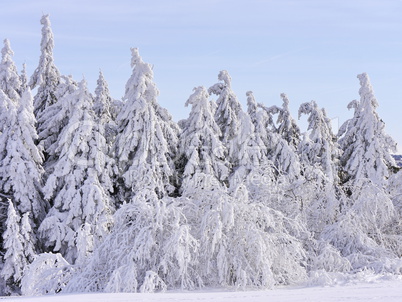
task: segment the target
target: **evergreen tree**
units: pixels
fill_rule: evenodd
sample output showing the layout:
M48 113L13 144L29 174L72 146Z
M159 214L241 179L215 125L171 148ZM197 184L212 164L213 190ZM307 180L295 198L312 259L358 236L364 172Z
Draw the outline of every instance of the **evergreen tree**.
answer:
M4 46L1 51L2 55L2 59L0 65L0 89L17 105L19 99L22 93L21 80L16 67L12 59L14 52L11 50L9 40L5 38L4 42Z
M125 104L117 118L118 130L116 141L116 151L121 177L127 192L125 198L130 198L141 189L145 188L156 192L161 197L175 191L171 182L174 172L173 158L177 155L177 142L178 127L172 120L167 110L160 107L156 99L159 93L153 81L153 74L151 66L143 61L137 49L133 47L131 64L133 72L126 85Z
M237 147L237 153L233 160L233 174L230 180L230 185L232 189L237 187L237 185L245 181L250 172L267 164L267 156L266 156L264 143L260 135L255 132L254 126L248 114L242 111L239 114L240 129L237 136L232 140Z
M2 134L7 131L11 127L12 121L12 116L14 115L10 115L11 110L15 110L16 106L8 96L0 89L0 139L2 144L0 146L0 160L1 160L5 157L6 153L5 148L6 140L7 136Z
M4 92L0 88L0 166L7 154L7 150L8 132L11 126L12 122L12 116L10 116L11 110L15 110L15 105ZM4 191L0 184L0 234L4 233L6 226L7 215L8 207L8 198L12 197ZM3 245L1 235L0 237L1 248ZM2 182L1 178L0 182Z
M32 263L34 261L37 254L37 240L36 235L30 224L31 218L29 217L32 213L28 212L24 213L21 219L21 226L20 231L23 242L24 248L24 254L26 258L28 263Z
M221 140L228 151L228 158L230 162L234 161L237 155L238 147L234 141L234 139L238 134L241 127L240 122L240 115L242 111L240 103L231 88L231 78L227 71L224 70L219 73L218 78L221 82L211 86L208 90L209 94L214 94L219 97L216 101L217 107L215 113L215 120L221 131Z
M399 257L402 257L402 244L401 246L402 238L402 224L400 223L402 220L402 170L399 170L398 172L391 175L388 182L388 190L395 210L395 214L392 221L390 222L389 227L390 229L386 232L391 235L387 235L388 248L395 252L396 255L399 255ZM393 234L399 234L396 236Z
M207 91L204 87L197 87L187 101L185 106L192 105L190 114L186 122L186 126L180 136L180 152L184 157L184 166L183 177L190 177L197 173L204 173L214 176L221 181L226 181L229 174L229 164L225 159L225 148L219 139L221 133L219 128L214 119L214 114L212 105L208 99L209 95Z
M288 97L283 92L281 95L283 102L282 108L278 110L279 112L277 121L278 125L277 131L289 144L291 146L296 149L300 141L300 130L296 122L291 115L289 106L289 102Z
M26 70L26 65L24 62L23 66L20 76L21 86L21 90L22 92L26 90L28 87L28 80Z
M297 149L298 145L300 141L300 130L296 122L291 115L289 106L289 102L288 98L286 94L282 93L281 96L283 102L282 107L275 106L267 107L262 104L258 104L258 107L261 107L268 115L267 127L273 132L278 133L293 149ZM277 120L275 125L273 115L277 115L278 115Z
M97 82L97 86L95 90L94 107L94 112L100 119L104 124L110 123L112 119L111 109L112 103L112 99L110 95L108 85L104 77L102 72L100 70L99 75Z
M56 90L60 82L60 75L58 70L54 63L53 53L54 43L54 38L49 18L49 15L43 15L41 19L42 29L41 54L38 66L34 72L29 82L31 89L38 87L36 95L34 97L34 112L38 122L38 128L40 129L43 122L42 117L43 111L49 106L57 102Z
M20 213L32 212L35 223L39 223L44 218L47 207L46 203L41 199L41 185L43 170L42 166L43 158L41 151L35 144L37 137L35 126L36 121L33 112L32 98L29 88L23 95L20 100L20 105L18 109L14 108L8 111L10 122L9 126L5 129L1 135L1 140L4 144L5 149L0 164L0 187L3 192L12 196L14 202Z
M114 145L116 137L116 132L117 128L114 115L113 100L110 95L107 83L103 76L102 72L100 72L95 91L94 103L93 107L95 115L95 121L100 124L100 128L104 131L103 135L106 140L106 150L108 161L106 162L107 168L106 170L108 173L107 177L102 177L101 182L103 187L107 189L111 194L115 191L113 182L117 180L118 174L118 170L114 160Z
M349 104L347 108L355 108L355 112L353 118L345 123L339 130L339 144L344 152L341 158L341 163L342 167L347 174L347 178L353 184L362 179L369 179L378 186L383 187L387 178L389 177L391 168L396 166L390 151L396 151L396 145L392 138L385 133L385 124L379 117L376 111L378 104L367 74L364 73L357 76L361 86L359 91L360 97L360 101L354 101Z
M56 152L60 155L54 167L53 173L49 176L43 191L47 200L52 200L53 205L39 229L42 238L47 248L55 252L60 252L70 263L74 263L79 256L81 259L91 252L91 250L83 250L79 244L77 248L78 237L83 235L82 230L88 224L91 228L87 235L86 240L98 244L108 232L111 224L111 215L113 211L107 191L101 184L101 179L108 176L107 166L106 143L101 126L94 121L94 114L92 110L93 102L92 98L87 90L85 80L79 84L79 89L68 98L64 100L65 106L70 108L71 116L66 127L62 129L58 139Z
M299 110L299 119L302 114L308 114L308 127L309 135L305 134L305 139L300 142L298 151L302 160L302 165L303 173L312 188L311 193L305 196L307 211L307 222L311 230L319 237L322 230L326 225L334 223L340 214L342 202L346 200L339 186L338 169L337 165L340 154L340 150L335 140L335 136L332 131L330 119L327 118L325 110L318 107L315 101L301 104Z
M99 121L105 129L105 136L110 149L114 142L116 134L116 126L114 114L115 109L113 105L114 102L110 95L108 85L101 71L99 73L99 77L97 81L97 86L95 90L94 105L94 111Z
M70 77L60 76L60 82L55 93L57 97L58 101L44 109L38 122L38 134L41 147L42 145L45 158L44 166L45 172L45 179L53 172L54 166L59 157L58 144L58 138L63 129L67 126L69 120L75 109L70 100L71 96L78 90L78 84Z
M3 234L3 247L5 251L4 260L4 265L0 273L0 274L6 281L8 293L18 292L19 285L28 262L24 253L24 248L23 239L20 232L20 222L21 218L15 210L12 202L8 199L8 209L6 225L6 230Z
M263 110L264 114L261 119L259 127L259 132L263 134L267 133L267 137L263 140L267 146L268 152L268 159L271 160L279 174L284 174L293 179L298 179L301 172L300 160L296 151L300 137L300 130L291 115L289 109L289 101L285 94L280 94L283 100L283 104L282 108L275 106L267 107L262 104L256 105ZM276 126L274 122L274 115L278 114Z
M400 266L399 261L401 246L398 242L400 235L394 225L397 212L387 189L385 185L390 174L389 169L395 164L390 152L395 146L395 142L384 132L384 124L375 111L378 105L376 100L367 73L358 75L361 87L359 91L361 101L352 101L347 107L355 109L354 117L343 125L339 132L340 138L339 142L344 151L341 160L342 167L347 174L347 181L344 185L349 195L349 201L343 215L339 218L337 222L327 227L323 233L324 238L338 249L344 257L347 257L354 269L371 269L377 272L397 272Z
M265 147L263 152L267 157L268 152L271 147L270 140L270 127L273 123L272 116L267 114L266 110L259 110L262 105L258 105L251 90L246 93L247 97L247 112L254 126L255 131L255 135L263 142Z
M327 179L331 183L338 182L337 162L340 155L340 150L336 142L336 136L333 134L330 120L326 115L325 110L318 107L315 101L301 104L299 110L299 119L302 114L308 114L308 130L310 131L308 143L301 142L299 146L299 153L302 153L307 161L306 165L311 166L316 166L321 169Z

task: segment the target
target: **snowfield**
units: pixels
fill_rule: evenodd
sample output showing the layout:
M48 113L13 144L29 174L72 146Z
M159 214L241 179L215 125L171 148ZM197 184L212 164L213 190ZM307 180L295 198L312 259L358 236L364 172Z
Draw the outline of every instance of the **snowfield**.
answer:
M398 302L402 301L402 277L398 280L386 280L363 283L343 285L328 287L286 287L265 291L218 291L217 289L189 292L181 292L169 291L165 293L148 294L138 293L125 293L111 294L105 293L87 294L54 295L35 297L1 297L0 299L5 299L9 302L13 301L46 302L124 302L128 301L145 302L156 302L160 301L173 302L202 301L227 302L238 302L242 301L253 302L275 302L280 301L293 302L306 301L311 302L318 301L322 302L365 301Z

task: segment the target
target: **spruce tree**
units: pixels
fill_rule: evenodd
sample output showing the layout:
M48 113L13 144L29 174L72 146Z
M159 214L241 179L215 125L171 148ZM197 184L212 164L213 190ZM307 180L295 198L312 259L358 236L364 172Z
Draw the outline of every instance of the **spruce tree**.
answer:
M345 201L345 197L339 185L338 168L338 161L341 152L335 140L336 136L332 132L331 122L324 109L319 108L315 101L301 104L299 110L299 119L302 114L308 115L308 128L309 134L305 134L304 140L300 142L298 152L301 159L303 173L311 189L310 193L305 196L307 211L307 223L318 239L322 230L326 225L334 223L341 212L342 203Z
M267 107L262 104L256 104L265 112L262 117L259 128L261 133L265 133L269 136L264 141L268 149L268 159L272 161L279 174L286 174L292 179L297 179L301 172L300 160L296 152L300 138L300 130L290 113L289 106L289 101L286 95L282 92L281 96L283 103L282 107L275 106ZM274 122L274 116L277 115L277 123ZM265 129L263 129L265 124Z
M94 112L100 119L104 124L109 124L112 119L111 109L112 103L112 99L110 95L108 85L104 77L102 72L100 70L99 75L97 82L97 86L95 90L94 107Z
M283 103L282 108L280 108L277 121L278 125L278 132L293 148L297 148L300 141L300 130L296 122L291 115L289 105L289 100L286 94L282 93L281 96Z
M301 142L299 145L299 153L302 153L307 161L306 165L311 166L316 166L321 169L327 179L331 183L338 182L337 162L340 155L340 150L336 142L336 137L332 131L331 122L327 116L325 110L319 108L315 101L310 102L301 104L299 110L299 119L303 113L304 114L309 115L308 120L308 126L307 130L310 131L309 136L308 143Z
M208 89L209 94L214 94L218 96L216 103L217 107L215 113L215 120L221 131L221 140L228 151L228 158L230 162L233 162L236 158L239 146L234 142L234 138L237 136L241 126L240 123L241 106L236 96L231 88L231 78L226 70L222 70L218 75L218 79L223 82L216 83Z
M73 113L75 109L71 104L70 98L78 89L77 83L70 77L60 76L60 82L55 93L57 97L58 101L45 108L38 121L38 134L41 147L42 145L45 158L44 164L45 174L45 179L53 172L54 166L59 157L60 153L58 149L58 138L63 129L65 128L69 121L70 117Z
M232 189L236 188L238 184L245 181L250 172L260 170L267 164L267 155L265 151L264 143L260 135L256 131L251 119L247 113L240 111L239 116L240 129L236 137L233 139L233 143L237 146L237 151L232 163L233 167L233 173L230 180L230 185Z
M41 187L43 170L42 166L43 158L41 151L35 144L37 137L35 126L36 121L33 112L32 98L29 88L21 97L18 111L15 107L8 111L10 122L9 126L5 129L1 135L1 140L4 144L2 159L0 163L0 186L3 193L11 195L18 210L21 214L31 212L35 223L40 223L44 217L48 205L42 200L41 193Z
M15 209L11 200L8 200L8 208L6 225L6 229L2 236L3 238L3 247L5 251L4 260L4 264L0 274L6 281L8 294L18 293L21 280L22 279L24 270L28 264L24 251L23 237L21 236L20 229L20 222L21 218Z
M16 106L22 93L21 80L16 67L12 59L14 53L11 49L10 44L8 39L4 39L4 46L1 51L2 59L0 65L0 89L13 101Z
M43 111L49 106L57 102L56 90L60 82L60 74L54 63L53 53L54 43L54 38L50 22L49 15L43 15L40 21L42 25L41 54L38 66L31 77L28 85L33 89L38 87L36 95L34 97L34 112L38 122L38 128L40 129L41 124L43 123L42 118Z
M346 174L343 185L349 196L349 201L343 214L337 222L327 227L323 233L325 239L340 250L341 254L348 259L353 269L371 269L377 272L382 272L386 271L394 273L398 271L401 246L395 238L399 238L398 229L394 227L397 211L386 186L390 175L390 170L394 164L390 151L394 149L396 143L384 132L384 123L379 117L376 111L378 104L367 74L363 73L357 76L360 82L360 101L352 101L347 107L355 109L354 116L342 126L339 132L340 137L339 142L343 150L343 154L341 158L341 165ZM386 262L386 267L382 264Z
M86 240L98 244L109 231L111 224L111 215L113 211L107 191L101 184L101 180L109 175L106 169L107 164L106 143L100 125L96 123L94 113L92 109L93 103L92 97L87 90L85 81L81 81L77 91L64 100L64 106L68 107L71 115L67 125L63 128L58 138L56 151L59 155L53 171L49 176L43 191L47 200L52 201L53 206L39 228L39 232L47 248L55 252L60 252L70 263L74 263L78 257L85 257L91 250L78 250L77 241L83 234L80 229L88 223L91 227Z
M108 85L104 77L102 72L100 70L99 75L97 82L97 86L95 90L94 103L94 108L93 108L99 123L101 123L105 129L105 136L110 149L114 143L115 138L116 134L116 130L114 101L110 95ZM115 150L110 150L111 152Z
M184 157L184 167L183 176L184 178L193 176L196 173L203 173L214 176L221 181L226 181L229 174L229 164L225 158L225 148L219 139L221 133L219 128L214 119L214 114L212 104L208 99L209 95L207 91L204 87L197 87L187 101L185 106L192 105L190 114L186 122L186 126L180 136L180 152Z
M26 71L26 65L27 64L23 63L23 67L20 75L21 87L21 91L25 91L28 87L28 79Z
M153 80L153 72L150 64L144 62L139 54L138 49L133 48L131 64L133 72L126 85L125 101L124 106L117 118L118 131L116 141L116 153L121 177L126 193L124 197L129 199L141 189L155 191L160 197L173 193L175 189L172 183L172 178L175 174L173 160L177 153L177 142L178 127L172 120L170 114L157 103L157 97L159 93Z
M263 153L266 157L271 147L270 141L271 131L270 125L272 126L273 122L272 120L272 116L267 114L266 110L259 110L262 105L258 105L256 101L252 91L248 91L246 94L247 98L247 112L254 126L255 131L255 135L264 143L264 148Z
M347 175L345 180L349 180L353 183L362 179L369 179L378 186L383 187L387 178L390 176L390 170L397 165L390 153L396 150L396 145L392 138L385 133L385 125L376 112L378 105L368 75L365 73L358 75L361 87L359 91L360 101L354 101L349 104L347 108L355 108L354 116L341 127L338 135L340 136L339 143L344 152L341 158L341 164L343 169Z

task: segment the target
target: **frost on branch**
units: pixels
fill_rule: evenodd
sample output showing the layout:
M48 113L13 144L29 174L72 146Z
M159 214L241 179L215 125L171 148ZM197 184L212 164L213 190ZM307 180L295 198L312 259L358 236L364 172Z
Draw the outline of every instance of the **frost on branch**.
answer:
M191 234L179 201L169 197L159 199L155 192L148 190L141 190L130 203L123 205L115 214L116 223L112 232L97 249L79 274L75 276L66 290L70 292L80 291L133 292L161 291L170 288L194 289L199 286L200 280L194 266L198 249L198 244Z
M241 186L234 190L233 196L229 195L224 187L212 176L200 173L193 176L183 193L185 199L185 213L191 228L193 236L197 239L200 245L197 263L197 271L206 286L235 286L241 288L252 286L268 288L278 284L291 284L304 279L306 275L303 265L305 254L301 244L290 232L297 232L297 224L287 219L279 212L271 209L263 204L250 202L246 188ZM288 226L293 226L291 230L287 229Z
M59 253L55 254L49 253L43 253L36 256L35 260L28 266L21 282L21 290L23 295L28 296L34 296L59 293L64 288L71 278L73 271L72 267L69 264Z

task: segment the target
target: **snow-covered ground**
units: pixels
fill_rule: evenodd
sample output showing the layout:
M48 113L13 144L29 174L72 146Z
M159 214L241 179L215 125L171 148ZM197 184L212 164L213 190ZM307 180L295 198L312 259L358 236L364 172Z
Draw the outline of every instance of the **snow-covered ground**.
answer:
M219 302L238 302L242 301L251 302L276 302L280 301L293 302L305 301L312 302L316 301L325 302L373 301L390 302L398 302L402 301L402 279L398 280L376 281L368 283L348 284L349 285L326 287L287 287L266 291L225 291L209 290L190 292L173 292L150 294L135 294L131 293L111 294L81 294L61 295L34 297L12 297L4 298L9 302L13 301L26 302L109 302L124 302L128 301L145 302L185 302L189 301L202 302L208 301Z

